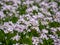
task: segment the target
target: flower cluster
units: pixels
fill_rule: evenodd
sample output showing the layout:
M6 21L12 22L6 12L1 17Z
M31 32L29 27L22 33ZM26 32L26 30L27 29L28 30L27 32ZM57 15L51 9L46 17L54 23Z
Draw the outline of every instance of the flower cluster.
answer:
M0 40L1 43L0 44L3 45L60 45L60 0L56 1L58 0L1 0L0 3L0 35L1 33L0 38L1 42Z

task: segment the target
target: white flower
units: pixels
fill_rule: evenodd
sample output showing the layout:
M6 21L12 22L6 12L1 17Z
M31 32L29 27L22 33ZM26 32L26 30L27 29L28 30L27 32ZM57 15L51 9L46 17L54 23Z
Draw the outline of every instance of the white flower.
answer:
M35 0L35 2L40 3L41 0Z
M26 3L27 5L31 4L29 2L31 1L27 0Z
M48 33L48 30L44 29L42 29L43 34L44 33Z
M55 36L51 35L48 35L52 38L55 39Z
M19 0L11 0L16 4L21 4L21 1Z
M29 8L25 11L28 12L32 12L33 11L32 8Z
M57 28L60 32L60 27L58 27Z
M57 30L57 29L52 27L51 30L52 32L56 32Z
M14 24L11 22L5 22L3 26L3 27L7 27L6 30L10 32L11 30L12 32L14 28Z
M0 42L1 45L3 43L1 42Z
M10 5L6 6L8 5L4 5L4 8L9 10L13 7Z
M18 43L14 44L12 45L21 45Z
M13 27L11 26L7 29L9 31L13 31Z
M17 33L17 35L11 38L12 39L17 41L21 38L20 37Z
M0 12L0 18L1 18L5 17L4 13L1 11Z
M4 29L4 33L9 33L9 31L5 30Z
M35 2L31 0L29 3L32 4Z
M38 21L32 18L30 19L30 23L34 26L38 26Z
M37 15L35 15L31 16L35 19L37 19Z
M53 20L60 23L60 18L56 18Z
M32 37L33 44L38 44L39 42L39 38L37 37Z
M44 13L48 16L51 16L51 13L47 11Z
M29 30L28 28L27 32L31 32L30 28Z
M16 24L14 29L19 32L23 32L24 30L25 28L26 30L26 26L22 25Z
M49 23L46 21L41 21L42 26L43 25L47 25Z
M41 39L39 39L39 41L42 45L43 44L43 40Z
M44 15L42 13L38 13L37 17L40 18L44 18Z
M38 7L36 6L32 6L33 11L34 10L38 10Z
M44 0L43 3L42 1L40 5L45 5L45 4Z
M60 17L60 11L55 14L57 15L55 16Z
M47 20L52 21L52 17L45 17L44 20Z
M36 31L40 33L40 30L38 26L34 27L35 26L31 27L31 29L35 29Z
M54 8L57 8L57 3L55 2L50 2L50 6Z
M41 34L40 38L44 39L44 38L48 40L48 38L46 34Z

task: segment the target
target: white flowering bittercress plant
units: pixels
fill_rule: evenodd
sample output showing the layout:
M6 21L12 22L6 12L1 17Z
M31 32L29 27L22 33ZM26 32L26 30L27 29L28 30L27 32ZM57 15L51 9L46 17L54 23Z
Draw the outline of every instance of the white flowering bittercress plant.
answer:
M55 0L38 0L40 1L36 0L1 0L0 3L0 45L59 45L60 43L59 39L60 41L60 1L58 0L59 1Z

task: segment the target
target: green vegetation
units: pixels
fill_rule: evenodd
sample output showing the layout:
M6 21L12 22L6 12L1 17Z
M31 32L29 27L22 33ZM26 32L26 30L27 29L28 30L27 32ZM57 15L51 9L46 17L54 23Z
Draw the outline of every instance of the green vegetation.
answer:
M38 20L39 26L40 31L41 30L46 28L46 26L41 24L40 20Z
M57 29L56 33L60 39L60 31L58 30Z
M32 13L34 14L34 15L39 13L35 10L34 9Z
M51 22L47 25L49 25L49 27L60 27L60 23L56 22Z
M14 23L16 23L18 21L18 17L12 16L10 20L11 21Z
M32 45L32 35L31 37L30 33L23 34L25 33L23 31L22 33L18 33L21 37L19 41L17 41L21 44L25 44ZM27 35L28 37L29 38L26 37Z
M26 13L27 6L25 5L19 5L18 9L16 10L19 11L19 15L27 14Z
M13 5L13 2L11 1L5 2L7 5Z
M53 42L53 41L50 37L48 40L44 39L43 40L43 45L54 45Z

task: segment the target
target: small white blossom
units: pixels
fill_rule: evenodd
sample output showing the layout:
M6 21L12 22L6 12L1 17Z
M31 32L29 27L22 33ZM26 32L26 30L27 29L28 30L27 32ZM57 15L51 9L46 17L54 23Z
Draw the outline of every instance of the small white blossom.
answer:
M1 11L0 12L0 18L1 18L5 17L4 13Z
M50 35L49 36L54 39L55 37L56 36Z
M44 29L42 29L43 34L44 33L48 33L48 30Z
M48 25L48 22L46 21L41 21L41 24L44 25Z
M29 8L25 11L28 12L32 12L33 11L32 8Z
M48 38L46 34L41 34L40 38L44 39L44 38L48 40Z
M33 6L32 9L34 10L38 10L38 7L37 6Z
M21 45L18 43L14 44L12 45Z
M32 37L33 44L38 44L39 42L39 38L35 37Z
M38 13L37 17L38 15L38 18L44 18L44 15L42 13Z
M12 39L17 41L21 38L20 37L17 33L17 35L11 38Z

